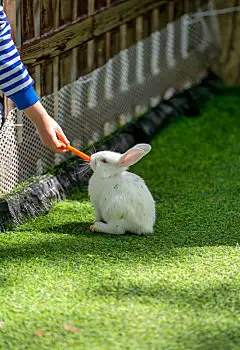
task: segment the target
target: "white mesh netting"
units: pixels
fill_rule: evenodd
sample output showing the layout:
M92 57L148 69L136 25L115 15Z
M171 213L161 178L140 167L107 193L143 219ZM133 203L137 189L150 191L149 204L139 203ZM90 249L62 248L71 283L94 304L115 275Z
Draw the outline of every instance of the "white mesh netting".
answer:
M159 32L155 32L145 40L138 42L135 46L121 52L100 68L61 89L58 93L41 98L42 103L47 110L59 123L74 146L82 149L87 145L112 132L117 125L123 124L152 105L158 103L165 93L171 89L180 90L199 80L201 74L207 66L210 59L218 55L220 46L217 22L215 16L203 17L198 17L195 13L193 22L187 14L174 23L169 23L165 29ZM12 109L0 133L0 195L11 190L17 185L31 176L43 173L48 166L52 166L61 160L63 156L56 155L44 147L39 139L34 127L22 113Z

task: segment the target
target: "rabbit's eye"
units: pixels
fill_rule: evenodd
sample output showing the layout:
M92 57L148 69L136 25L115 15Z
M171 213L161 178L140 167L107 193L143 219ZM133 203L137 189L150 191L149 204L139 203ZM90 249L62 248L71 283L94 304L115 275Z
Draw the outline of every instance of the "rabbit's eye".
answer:
M101 161L106 164L107 163L108 163L106 159L102 159Z

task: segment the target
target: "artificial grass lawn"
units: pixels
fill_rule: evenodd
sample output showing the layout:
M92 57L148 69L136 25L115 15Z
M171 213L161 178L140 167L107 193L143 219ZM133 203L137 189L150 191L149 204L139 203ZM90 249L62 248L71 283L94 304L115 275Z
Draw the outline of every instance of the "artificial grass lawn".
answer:
M202 117L194 119L181 118L164 130L154 139L152 152L132 169L146 180L156 200L157 220L154 236L112 236L92 233L87 230L93 219L93 210L84 191L75 195L69 200L56 204L49 214L21 226L15 231L0 235L0 349L7 349L136 349L205 349L240 349L240 273L239 269L240 257L240 151L240 100L239 89L225 95L217 97L204 108Z

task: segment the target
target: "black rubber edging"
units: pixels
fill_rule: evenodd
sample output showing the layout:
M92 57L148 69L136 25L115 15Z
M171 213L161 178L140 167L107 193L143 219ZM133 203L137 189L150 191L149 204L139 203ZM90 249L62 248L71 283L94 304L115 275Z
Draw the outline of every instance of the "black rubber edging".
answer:
M0 233L13 228L22 223L27 219L39 216L41 213L49 211L55 201L63 200L77 188L87 185L91 174L82 172L82 160L76 159L69 161L65 161L59 168L55 175L45 175L29 180L27 185L21 190L8 194L0 202ZM108 150L114 147L116 152L124 153L129 148L138 143L149 143L152 139L154 135L168 123L171 118L175 118L181 115L188 117L200 116L200 106L210 98L219 93L223 93L226 89L225 83L213 73L209 73L207 77L202 80L200 84L193 86L189 89L175 95L168 100L164 100L155 107L150 110L143 116L139 118L135 122L124 127L108 141L97 148L97 151Z

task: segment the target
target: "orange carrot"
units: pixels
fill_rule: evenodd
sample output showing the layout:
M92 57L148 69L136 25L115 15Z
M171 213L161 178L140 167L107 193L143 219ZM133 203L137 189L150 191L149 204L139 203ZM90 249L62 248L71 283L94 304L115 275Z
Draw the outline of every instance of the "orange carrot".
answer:
M75 154L84 160L88 162L90 161L90 156L89 156L73 147L69 145L64 143L67 149Z

